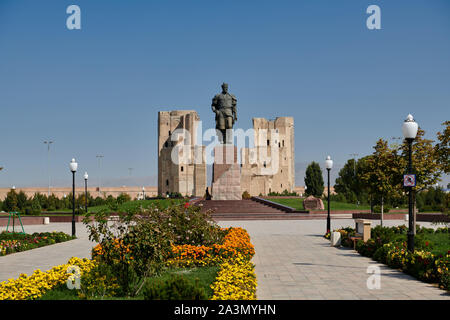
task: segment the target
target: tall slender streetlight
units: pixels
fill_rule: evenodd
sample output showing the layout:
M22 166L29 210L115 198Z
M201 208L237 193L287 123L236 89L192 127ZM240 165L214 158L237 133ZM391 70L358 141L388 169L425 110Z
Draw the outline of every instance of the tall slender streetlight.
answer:
M418 128L418 124L414 120L413 115L409 114L404 122L402 126L402 132L404 137L408 144L408 168L407 173L412 175L412 144L417 134ZM404 186L407 188L409 197L409 228L407 237L408 241L408 251L414 252L414 224L413 201L412 197L413 191L413 184L408 186ZM414 185L415 187L415 180Z
M100 172L101 166L101 159L105 156L101 155L96 155L97 159L98 159L99 169L99 183L98 192L98 196L100 196L101 190L100 192L101 182L101 176Z
M354 178L356 181L356 158L359 154L354 153L349 155L352 156L354 161ZM359 201L360 200L356 199L356 204L359 205Z
M354 160L354 177L356 177L356 158L359 154L354 153L349 155L352 156Z
M75 174L77 170L78 165L74 158L69 164L70 170L72 172L73 180L73 184L72 189L73 195L72 204L73 208L72 225L72 235L74 238L75 234Z
M49 163L50 145L55 142L54 141L48 140L49 141L44 141L44 144L47 144L47 150L48 148L47 157L47 162L48 180L48 197L50 197L50 183L51 185L50 178L50 167Z
M130 178L129 182L131 183L131 179L132 173L133 168L128 168L129 174L129 180Z
M401 140L403 140L403 138L401 137L393 137L390 139L394 140L394 144L393 142L392 147L396 150L398 149L401 144Z
M87 191L88 173L86 171L84 175L85 185L85 212L87 213L88 208L88 204L87 200L88 196Z
M330 170L332 169L333 163L330 156L328 155L325 161L325 166L327 170L328 176L328 192L327 196L328 200L328 206L327 225L327 232L328 234L331 230L331 226L330 207Z

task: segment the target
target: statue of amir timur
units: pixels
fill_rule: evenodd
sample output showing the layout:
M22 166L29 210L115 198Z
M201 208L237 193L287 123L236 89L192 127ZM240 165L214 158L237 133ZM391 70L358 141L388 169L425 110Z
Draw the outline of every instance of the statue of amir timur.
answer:
M231 143L232 135L227 137L227 129L232 129L235 121L237 121L236 111L236 107L237 101L236 97L228 92L228 84L224 83L222 85L222 92L214 96L212 100L212 111L215 113L216 129L217 134L221 143Z

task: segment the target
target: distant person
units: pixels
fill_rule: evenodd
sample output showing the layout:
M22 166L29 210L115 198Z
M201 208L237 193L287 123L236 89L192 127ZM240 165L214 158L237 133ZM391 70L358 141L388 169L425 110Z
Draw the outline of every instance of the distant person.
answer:
M208 186L206 189L206 197L205 195L206 200L211 200L212 198L211 194L209 192Z

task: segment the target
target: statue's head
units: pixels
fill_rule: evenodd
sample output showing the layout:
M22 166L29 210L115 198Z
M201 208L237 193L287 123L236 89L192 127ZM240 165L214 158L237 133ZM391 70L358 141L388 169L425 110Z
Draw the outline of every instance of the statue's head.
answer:
M224 93L227 93L228 91L228 84L227 83L223 83L221 86Z

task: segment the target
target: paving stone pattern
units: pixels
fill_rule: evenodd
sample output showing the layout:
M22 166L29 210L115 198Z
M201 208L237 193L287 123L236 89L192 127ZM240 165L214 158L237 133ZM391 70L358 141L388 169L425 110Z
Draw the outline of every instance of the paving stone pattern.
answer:
M385 299L389 300L432 299L450 299L450 295L435 285L422 282L400 271L392 269L369 258L362 256L352 249L330 247L330 242L321 236L322 232L326 226L326 222L322 220L297 220L293 221L232 221L222 222L221 226L240 226L246 228L256 249L254 260L258 284L257 289L257 299L310 300L320 300L324 299L341 300L372 300ZM368 266L379 266L381 273L381 288L369 290L367 286L367 280L372 274L367 273ZM354 225L354 221L350 219L332 222L332 228ZM400 221L389 221L388 225L404 224Z
M96 243L89 241L87 231L83 223L76 223L76 233L77 239L16 253L0 257L0 282L13 278L17 278L22 272L30 276L37 268L42 271L46 271L57 265L66 264L71 257L87 258L91 258L91 249ZM47 225L24 225L25 233L61 231L71 235L72 231L71 223L55 223ZM7 228L0 228L0 232Z

